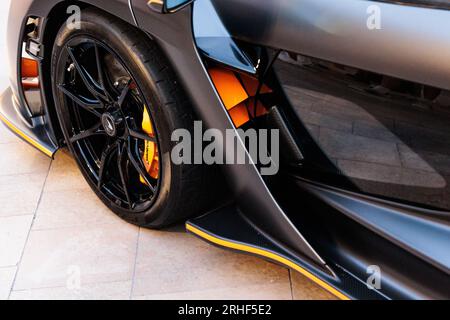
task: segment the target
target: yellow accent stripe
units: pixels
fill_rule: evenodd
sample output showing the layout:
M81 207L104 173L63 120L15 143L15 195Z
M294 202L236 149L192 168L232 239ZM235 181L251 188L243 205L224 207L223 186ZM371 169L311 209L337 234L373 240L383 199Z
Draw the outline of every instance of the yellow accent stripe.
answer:
M247 252L258 255L263 256L278 262L291 268L297 271L311 280L317 284L337 297L343 300L349 300L351 299L336 289L317 277L298 265L287 259L272 252L250 246L229 241L218 238L211 235L189 224L186 224L186 229L200 237L205 239L215 244L225 247L233 249Z
M26 141L48 156L53 158L53 152L52 152L33 139L29 137L7 119L0 112L0 120L6 125L14 132Z

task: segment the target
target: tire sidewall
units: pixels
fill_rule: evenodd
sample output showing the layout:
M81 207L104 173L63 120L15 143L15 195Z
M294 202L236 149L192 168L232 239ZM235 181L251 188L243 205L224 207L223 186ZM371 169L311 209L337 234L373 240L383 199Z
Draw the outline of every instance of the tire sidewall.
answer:
M101 42L115 53L137 82L147 104L159 141L160 174L159 191L151 207L146 211L138 213L126 210L118 206L99 191L87 173L80 159L75 155L75 159L79 168L93 190L106 205L119 216L132 223L139 225L159 224L158 220L164 220L163 215L173 206L170 196L182 191L177 189L176 181L181 178L181 167L173 165L170 155L173 144L170 139L173 129L171 125L171 115L165 112L165 108L167 97L159 90L158 85L154 80L158 71L147 67L139 53L132 50L133 44L122 31L125 26L100 15L88 11L83 13L79 29L71 30L64 24L57 35L52 54L52 85L57 115L66 141L68 141L69 135L63 119L64 100L57 87L59 69L59 61L65 45L72 39L79 36L86 36L91 37ZM68 147L72 154L76 154L71 143L67 143ZM148 41L150 46L153 44Z

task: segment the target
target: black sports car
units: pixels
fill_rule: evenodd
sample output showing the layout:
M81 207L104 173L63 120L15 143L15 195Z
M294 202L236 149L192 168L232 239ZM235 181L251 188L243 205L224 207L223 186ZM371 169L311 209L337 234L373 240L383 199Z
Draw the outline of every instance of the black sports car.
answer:
M450 2L437 0L103 0L14 0L11 5L8 32L9 57L11 86L0 98L0 119L16 134L50 157L66 145L95 193L113 211L127 221L144 227L159 228L188 219L185 229L212 244L257 255L296 270L342 299L450 299L450 34ZM271 141L255 145L248 132L274 133ZM184 149L174 135L200 137L201 142ZM207 142L214 142L213 162L201 161L208 147ZM218 139L231 136L233 144Z

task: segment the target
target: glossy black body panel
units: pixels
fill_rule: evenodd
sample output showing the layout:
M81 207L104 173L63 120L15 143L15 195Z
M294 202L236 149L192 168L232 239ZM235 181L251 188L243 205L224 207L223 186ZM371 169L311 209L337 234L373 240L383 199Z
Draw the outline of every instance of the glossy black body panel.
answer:
M349 181L352 185L347 188L370 194L376 194L384 197L401 199L408 202L446 210L450 209L450 105L446 97L450 94L445 91L334 64L301 56L283 54L275 64L275 71L295 113L305 127L314 145L318 146L329 160L329 165L318 166L316 157L311 150L305 153L305 162L302 170L307 171L307 175L323 182L341 187Z

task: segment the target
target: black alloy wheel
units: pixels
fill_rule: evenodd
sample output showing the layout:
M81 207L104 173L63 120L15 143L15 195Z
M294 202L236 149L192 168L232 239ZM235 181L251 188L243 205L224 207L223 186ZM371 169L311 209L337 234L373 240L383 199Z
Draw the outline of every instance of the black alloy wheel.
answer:
M97 187L99 191L118 206L131 211L142 211L149 208L159 189L159 179L150 176L143 162L145 141L158 144L156 135L151 136L142 130L144 111L150 113L135 80L119 59L107 46L92 38L82 36L71 39L65 46L59 62L66 71L61 82L57 84L58 89L64 94L70 109L65 116L66 127L70 136L69 141L77 157L84 160L82 164L90 179Z
M52 51L52 85L56 111L66 143L82 173L97 196L113 211L128 222L145 227L160 228L208 210L217 200L211 194L221 177L216 168L187 164L176 165L171 161L170 154L176 142L171 141L171 133L177 129L185 129L192 133L195 119L191 106L169 63L159 48L146 35L136 28L105 13L90 8L82 11L80 29L71 29L65 23L59 31Z

